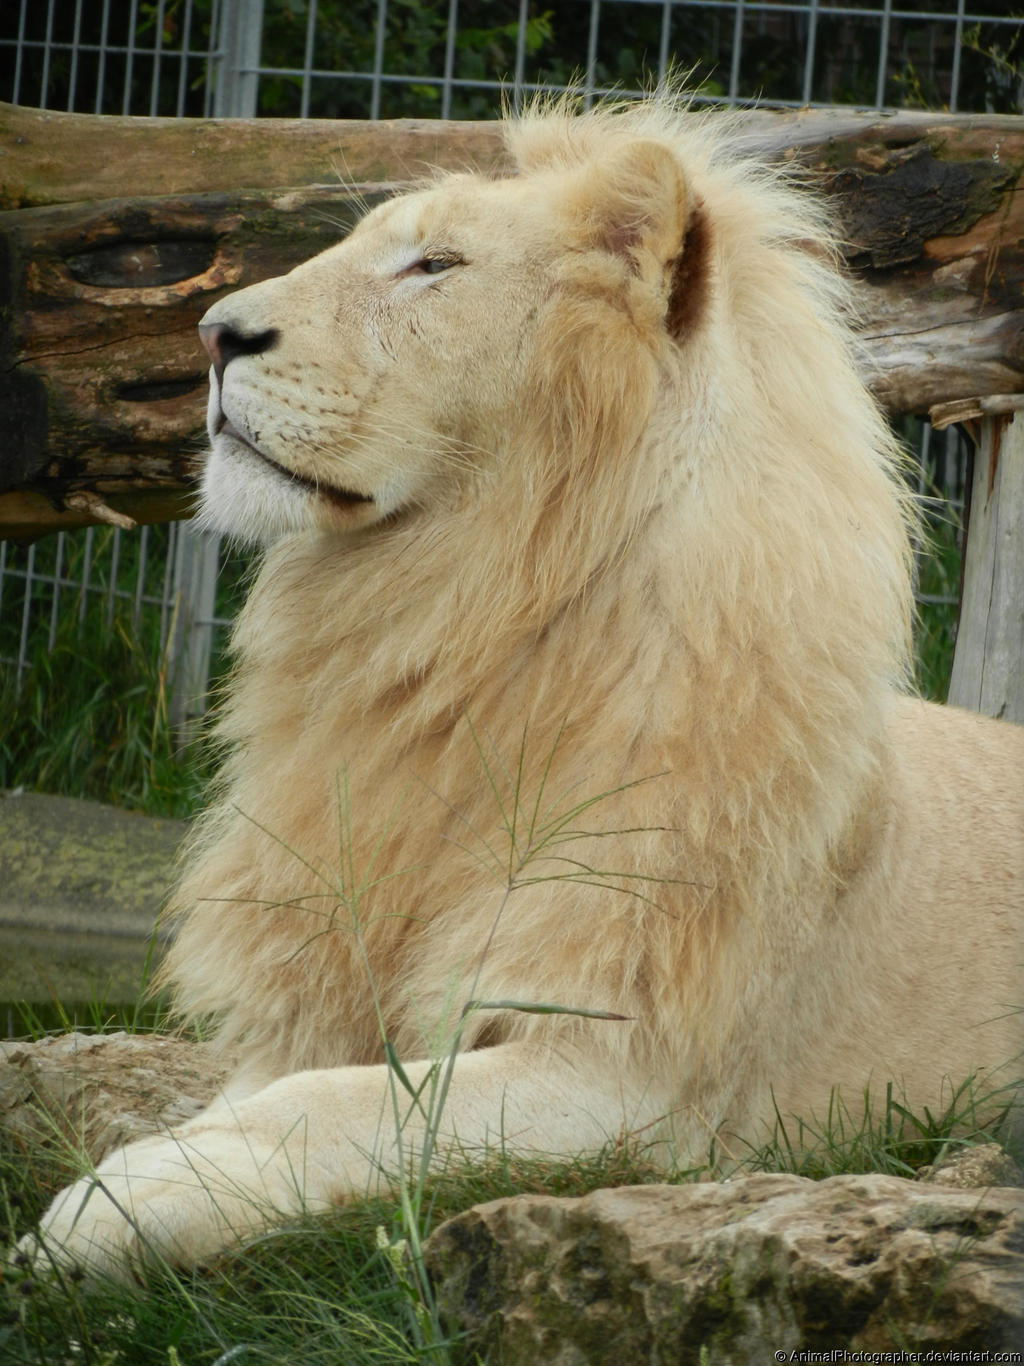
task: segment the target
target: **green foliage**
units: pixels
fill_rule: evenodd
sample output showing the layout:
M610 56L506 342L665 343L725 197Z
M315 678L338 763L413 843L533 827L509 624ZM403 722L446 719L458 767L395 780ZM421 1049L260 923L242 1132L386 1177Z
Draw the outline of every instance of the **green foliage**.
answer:
M888 105L941 108L949 102L956 26L907 12L889 21L886 73L878 91L879 15L816 11L807 5L735 14L732 6L688 6L603 0L597 12L588 4L529 6L522 46L518 43L519 0L461 0L453 41L448 36L449 0L388 0L384 33L377 35L378 0L318 0L312 18L312 68L320 73L304 83L311 14L310 0L266 0L260 64L273 71L258 80L258 114L284 116L300 113L304 97L316 117L417 117L494 118L518 73L526 86L565 85L583 71L601 89L636 90L650 84L666 60L688 74L689 87L716 99L728 93L734 70L740 100L874 104L878 93ZM136 11L118 6L107 24L104 6L58 4L51 23L47 6L28 4L24 17L26 49L20 54L20 102L109 113L175 113L201 117L209 112L208 51L216 50L218 9L211 0L142 0ZM1018 112L1022 96L1019 36L1014 26L990 21L965 26L960 56L958 108ZM0 44L0 94L7 98L14 77L15 49ZM17 37L19 6L0 6L0 37ZM97 98L98 49L104 42L103 87ZM442 79L447 68L453 79L448 106L443 103ZM191 53L182 83L179 56L186 39ZM384 79L372 80L378 57ZM813 36L814 54L807 66L807 45ZM50 37L57 45L44 55L43 44Z
M19 695L9 674L0 689L3 737L0 741L0 787L21 787L94 799L153 814L185 816L192 812L200 796L206 764L201 754L177 744L169 725L163 659L122 620L106 630L98 628L92 611L81 624L72 615L63 619L53 649L36 645Z
M943 504L943 511L929 514L925 524L925 539L919 550L917 591L919 599L915 633L915 677L922 696L943 703L947 698L956 632L961 566L961 531L959 520L951 510Z
M1017 26L1004 25L999 27L978 23L966 28L962 39L966 62L977 67L984 84L986 107L993 112L1024 114L1024 9L1013 12L1020 22Z
M0 788L18 787L94 799L153 814L185 817L195 809L210 769L209 755L201 744L184 744L171 728L168 712L168 658L160 642L159 612L142 611L136 620L132 600L109 593L109 575L134 580L139 543L126 538L119 568L112 565L109 546L112 531L98 531L88 548L84 538L65 537L66 559L57 565L53 541L38 546L35 571L80 579L85 554L92 556L91 589L83 598L80 590L64 588L51 619L52 596L34 601L28 666L19 686L14 668L5 668L0 683ZM0 627L0 656L17 657L21 614L6 607L16 581L9 577L5 585L5 611ZM162 577L167 528L161 528L152 559ZM8 562L18 564L18 550L11 547Z
M154 1270L146 1287L84 1284L70 1276L31 1275L16 1267L5 1272L0 1323L0 1359L12 1366L80 1360L110 1366L198 1366L230 1361L301 1362L306 1366L385 1366L418 1359L406 1335L406 1307L385 1256L376 1247L375 1228L390 1212L369 1202L330 1220L300 1224L266 1235L235 1257L226 1257L192 1274Z
M376 108L383 117L430 117L493 118L500 107L500 85L508 80L516 66L519 5L503 0L471 0L460 7L459 24L450 55L454 80L493 84L493 91L467 91L458 86L451 107L443 110L441 77L448 58L448 4L425 5L416 0L389 0L384 34L377 35L377 0L332 3L328 1L317 6L315 63L319 71L354 73L349 79L314 78L309 89L310 111L319 117L368 118ZM296 73L265 77L260 86L259 113L283 117L300 112L308 21L308 0L270 0L266 8L263 53L274 52L273 64ZM536 60L553 39L552 11L541 11L528 17L524 39L525 56ZM384 78L377 92L369 77L375 66L379 40L382 50Z
M461 0L454 44L447 48L448 3L419 4L416 0L390 0L382 45L382 68L387 77L379 91L379 113L391 117L436 117L441 111L441 78L448 58L455 83L447 116L455 118L494 118L500 107L500 86L510 88L520 59L525 85L566 85L583 72L592 53L594 65L585 73L599 89L637 90L653 83L665 57L688 76L689 87L715 99L728 93L735 55L739 99L802 101L806 96L806 47L811 35L810 6L750 18L736 29L733 12L677 5L666 19L663 5L602 1L596 20L589 4L534 9L529 16L523 54L517 54L518 0ZM354 73L343 81L317 77L309 87L310 111L320 117L367 117L374 105L370 74L377 54L376 0L321 0L317 7L315 63L320 71ZM825 9L817 14L809 93L812 101L874 105L878 93L879 21L874 15L831 14ZM949 100L955 26L907 15L890 22L887 72L880 91L884 102L897 107L943 108ZM1019 106L1020 86L1015 30L1010 26L979 23L965 31L958 96L959 108L1012 111ZM284 114L298 111L309 13L307 0L269 0L263 48L264 63L294 68L297 74L264 78L260 86L260 113Z

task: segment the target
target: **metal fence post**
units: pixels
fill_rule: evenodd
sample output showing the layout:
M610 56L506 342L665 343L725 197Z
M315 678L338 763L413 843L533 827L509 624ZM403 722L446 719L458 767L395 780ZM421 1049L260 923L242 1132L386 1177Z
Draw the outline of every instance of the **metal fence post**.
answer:
M264 0L222 0L218 30L218 56L213 111L215 117L253 117L256 113L264 11Z
M167 645L167 655L170 666L170 720L174 728L187 730L191 722L205 713L211 660L213 620L217 588L219 537L215 533L195 531L187 521L176 526L172 624Z
M191 723L205 712L212 650L220 539L215 533L197 532L185 521L177 526L174 575L174 615L167 647L170 677L170 717L173 728L188 730ZM221 0L213 111L215 117L252 117L256 114L264 7L264 0Z
M976 417L980 418L968 517L961 611L948 702L1006 720L1024 723L1024 469L1024 402L1018 394L978 400Z

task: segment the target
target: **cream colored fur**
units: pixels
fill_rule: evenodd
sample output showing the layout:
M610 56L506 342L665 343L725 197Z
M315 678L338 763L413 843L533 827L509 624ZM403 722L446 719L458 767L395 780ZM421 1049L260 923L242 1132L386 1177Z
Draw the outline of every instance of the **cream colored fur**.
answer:
M830 240L812 196L734 154L728 122L704 121L657 100L622 111L541 110L509 125L509 176L452 175L374 210L342 244L293 272L220 301L205 318L214 359L205 521L270 548L235 633L236 672L218 729L227 751L218 800L198 825L175 901L177 936L164 973L186 1015L213 1015L243 1061L227 1100L167 1138L136 1143L101 1166L103 1185L136 1223L82 1184L57 1200L46 1235L68 1255L111 1266L126 1248L198 1258L280 1212L323 1207L370 1186L396 1163L382 1039L422 1078L470 1000L546 1002L627 1016L623 1021L481 1008L466 1015L441 1137L567 1154L637 1130L668 1160L699 1164L713 1144L739 1155L775 1114L823 1114L836 1087L853 1107L891 1082L911 1106L937 1105L951 1083L1003 1084L1021 1072L1024 735L905 695L911 601L907 511L894 445L856 372ZM596 797L548 844L529 831ZM421 1138L414 1110L404 1138Z

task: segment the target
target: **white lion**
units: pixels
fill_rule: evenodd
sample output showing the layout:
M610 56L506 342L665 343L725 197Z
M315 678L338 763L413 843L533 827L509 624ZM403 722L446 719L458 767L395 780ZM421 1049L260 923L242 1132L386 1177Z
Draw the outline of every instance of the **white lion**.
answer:
M111 1269L127 1254L199 1259L283 1213L329 1207L401 1167L386 1057L400 1057L413 1087L428 1078L430 1057L458 1045L437 1145L571 1154L640 1131L666 1162L701 1163L712 1145L738 1156L775 1116L821 1114L837 1086L852 1105L891 1082L911 1106L930 1105L969 1075L994 1088L1019 1076L1023 1043L1024 733L905 694L911 600L907 505L892 439L856 373L830 239L812 196L736 153L728 121L695 118L664 98L621 109L542 108L508 125L508 175L452 174L377 208L340 244L292 272L216 303L200 329L213 362L203 518L269 549L235 633L237 669L219 728L227 750L217 802L199 824L176 897L178 931L164 974L186 1016L212 1016L243 1061L225 1099L172 1134L126 1147L54 1203L41 1234L61 1255ZM399 1084L403 1152L424 1142L424 1117ZM561 1013L529 1013L514 1004L554 1003Z

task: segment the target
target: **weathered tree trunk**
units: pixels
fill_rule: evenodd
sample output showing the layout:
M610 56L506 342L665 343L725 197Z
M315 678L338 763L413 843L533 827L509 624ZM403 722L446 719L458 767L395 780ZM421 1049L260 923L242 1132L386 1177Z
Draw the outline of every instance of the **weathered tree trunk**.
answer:
M222 293L283 272L337 240L365 204L434 167L499 166L504 155L497 123L164 120L60 114L0 106L0 535L33 535L52 528L119 516L151 521L181 514L188 498L203 431L206 364L194 329L203 312ZM943 401L1024 389L1024 202L1019 185L1024 163L1024 123L1016 118L812 112L746 115L746 137L763 155L808 168L834 202L857 283L866 378L890 410L923 412Z

